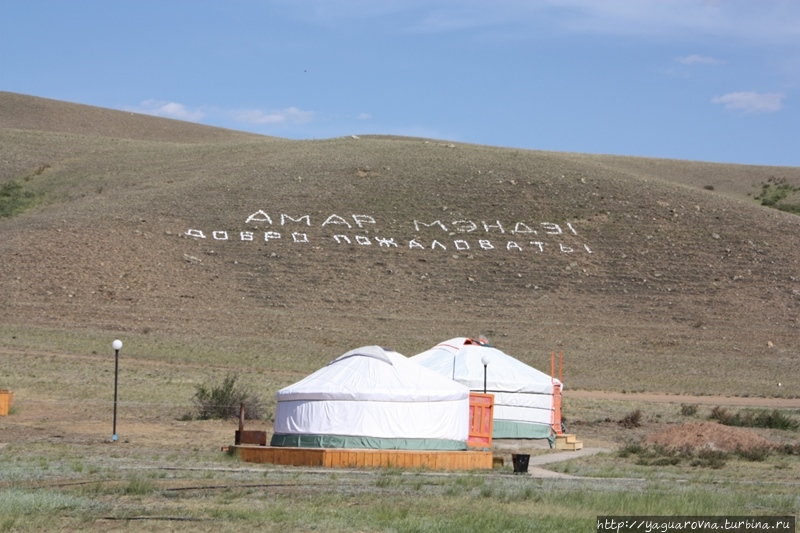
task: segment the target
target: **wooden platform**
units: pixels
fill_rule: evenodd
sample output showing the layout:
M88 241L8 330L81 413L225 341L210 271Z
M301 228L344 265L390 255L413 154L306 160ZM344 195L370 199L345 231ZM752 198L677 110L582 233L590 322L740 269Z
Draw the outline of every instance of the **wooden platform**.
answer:
M244 445L230 446L231 452L245 462L296 466L329 467L333 468L342 467L352 468L356 467L413 468L421 468L435 470L460 470L491 469L493 464L493 456L491 451L376 450L370 449L334 449L277 447Z

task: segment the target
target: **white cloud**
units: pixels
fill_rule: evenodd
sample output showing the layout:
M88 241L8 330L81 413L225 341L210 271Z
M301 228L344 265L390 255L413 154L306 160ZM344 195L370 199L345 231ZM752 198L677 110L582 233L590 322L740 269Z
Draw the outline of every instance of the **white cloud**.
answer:
M691 55L680 57L675 58L676 62L686 65L700 64L711 65L721 64L725 62L709 56L703 56L696 54L691 54Z
M495 2L480 0L438 0L434 2L413 1L377 3L360 0L345 0L320 2L323 6L333 3L341 8L322 10L328 18L362 18L361 9L371 17L396 21L399 12L416 20L408 29L428 33L440 33L501 27L507 30L511 27L524 28L524 34L532 37L560 33L620 35L656 39L668 38L685 40L736 39L751 44L776 44L796 46L800 43L800 3L795 0L773 0L766 3L747 0L534 0ZM374 3L381 7L369 9L365 7Z
M314 119L314 112L301 110L295 107L291 107L281 110L266 112L258 109L244 110L232 112L231 115L235 121L253 124L277 124L289 122L296 124L304 124L310 122Z
M125 109L126 110L149 115L186 121L195 122L201 121L206 116L204 112L197 110L188 110L185 105L179 103L162 101L150 99L141 102L138 107Z
M791 44L796 46L800 40L800 3L795 0L778 0L767 2L754 2L750 0L703 1L693 0L673 0L669 2L658 0L605 0L601 2L594 0L537 0L532 5L547 6L561 11L560 16L563 27L582 32L660 36L708 37L745 39L751 43Z
M361 113L357 116L358 120L368 120L372 119L372 115L368 113Z
M735 92L713 97L711 101L714 104L723 104L726 110L735 111L741 111L745 113L774 112L779 111L783 106L783 101L786 95L782 93L758 93L750 91L751 92Z

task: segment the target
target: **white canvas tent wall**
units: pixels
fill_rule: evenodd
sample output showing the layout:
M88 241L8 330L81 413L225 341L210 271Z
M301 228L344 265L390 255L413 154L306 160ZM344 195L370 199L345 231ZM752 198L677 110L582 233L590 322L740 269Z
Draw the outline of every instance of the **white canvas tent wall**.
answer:
M487 392L495 395L493 439L544 438L553 439L551 428L554 404L553 399L554 382L560 385L560 381L514 358L495 348L461 336L444 342L409 359L414 361L477 392L484 392L484 366L481 358L487 357L489 362L486 369Z
M450 450L465 450L469 429L469 389L417 364L400 354L373 345L350 351L295 384L278 391L272 446L340 448L421 449Z

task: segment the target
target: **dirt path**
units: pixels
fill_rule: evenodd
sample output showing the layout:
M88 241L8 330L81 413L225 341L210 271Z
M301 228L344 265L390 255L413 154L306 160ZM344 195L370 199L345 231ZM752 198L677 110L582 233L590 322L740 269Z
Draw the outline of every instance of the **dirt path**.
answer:
M601 453L610 453L612 450L608 448L596 447L592 447L574 451L565 451L530 457L528 473L532 477L537 478L560 479L581 479L581 477L553 471L542 467L542 465L546 465Z
M800 409L800 398L737 397L725 396L704 396L678 395L655 393L625 393L605 391L577 390L567 390L563 393L565 398L586 399L632 401L660 403L677 403L735 406Z

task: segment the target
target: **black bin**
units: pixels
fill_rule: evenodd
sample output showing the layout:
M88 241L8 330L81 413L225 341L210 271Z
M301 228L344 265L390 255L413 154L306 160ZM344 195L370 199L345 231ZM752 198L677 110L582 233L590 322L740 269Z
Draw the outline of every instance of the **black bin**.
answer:
M528 468L530 456L529 454L512 454L512 458L513 468L514 473L528 473Z

